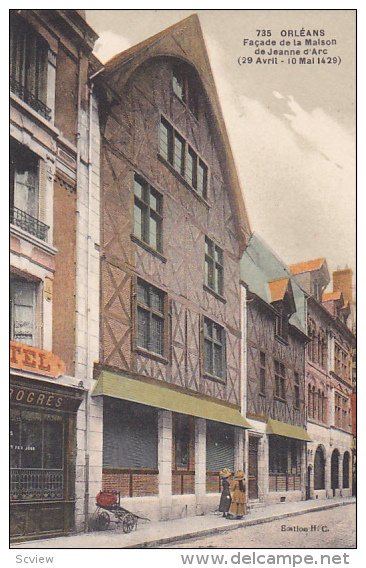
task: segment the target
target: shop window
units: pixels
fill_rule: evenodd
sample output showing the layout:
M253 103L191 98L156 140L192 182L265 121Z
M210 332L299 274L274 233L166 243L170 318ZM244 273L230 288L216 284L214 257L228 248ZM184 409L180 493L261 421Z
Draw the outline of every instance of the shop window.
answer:
M144 281L138 278L137 285L137 324L136 337L137 347L141 348L149 352L163 356L164 355L165 301L165 293Z
M25 147L11 140L10 150L10 222L30 234L44 241L47 240L47 236L49 227L39 220L39 159Z
M279 361L275 360L274 364L275 368L275 396L282 400L286 400L286 372L284 364L280 363Z
M232 470L234 469L234 428L227 425L209 421L206 421L206 471L217 472L226 467Z
M188 470L190 467L190 448L192 436L192 424L191 419L188 415L173 415L174 423L174 439L175 461L175 470Z
M152 248L160 252L162 251L162 196L157 191L138 175L135 175L134 180L134 236L148 245Z
M225 381L226 377L225 344L225 331L221 326L206 318L204 318L204 373L210 377L216 378Z
M223 275L224 271L223 258L223 250L210 239L205 236L205 285L213 291L221 296L223 295Z
M144 469L157 470L158 466L158 413L157 409L143 405L131 403L126 401L113 401L106 398L103 415L103 468L123 468L135 470Z
M12 340L21 343L34 346L37 344L36 333L36 295L37 287L36 283L28 281L24 279L11 277L10 296L11 300L10 305L10 326L11 324L10 335Z
M12 14L10 21L10 83L11 91L47 120L51 119L51 109L47 107L47 76L48 54L48 46L44 39L30 26L18 16Z
M63 499L64 481L64 421L62 415L12 408L11 412L10 429L11 499Z

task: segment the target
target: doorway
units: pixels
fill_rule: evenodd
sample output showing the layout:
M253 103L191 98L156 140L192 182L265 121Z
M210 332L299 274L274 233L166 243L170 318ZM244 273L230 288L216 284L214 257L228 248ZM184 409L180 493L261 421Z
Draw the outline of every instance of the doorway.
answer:
M339 452L336 448L332 453L331 462L331 488L333 492L333 496L336 496L336 490L339 489Z
M258 452L259 438L255 436L249 436L249 445L248 468L248 493L249 499L254 500L258 499L259 494L258 491Z

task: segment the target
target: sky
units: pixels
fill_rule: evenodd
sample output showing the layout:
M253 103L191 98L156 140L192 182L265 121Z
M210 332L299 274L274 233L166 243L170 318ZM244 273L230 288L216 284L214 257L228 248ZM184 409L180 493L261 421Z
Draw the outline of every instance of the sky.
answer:
M355 271L355 16L353 10L195 10L199 17L216 84L252 230L260 235L286 264L314 258L326 257L330 271L349 266ZM139 42L190 15L193 10L86 10L87 21L100 36L95 47L95 54L103 63L115 54ZM328 55L340 57L340 64L303 65L273 64L238 64L238 56L258 57L251 48L243 46L243 39L270 39L256 35L256 29L271 30L271 39L277 40L288 39L287 30L325 29L325 39L336 39L336 45L328 46Z

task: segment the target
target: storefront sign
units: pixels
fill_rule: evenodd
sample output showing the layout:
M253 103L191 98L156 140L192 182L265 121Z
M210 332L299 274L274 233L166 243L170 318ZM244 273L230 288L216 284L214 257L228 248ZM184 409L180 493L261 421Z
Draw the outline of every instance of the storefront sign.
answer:
M10 343L10 367L39 374L54 378L57 378L65 373L65 364L60 358L51 352L43 350L30 346L12 341Z
M65 397L56 393L54 394L48 391L41 390L11 385L10 388L10 402L42 407L52 409L64 409L66 400Z

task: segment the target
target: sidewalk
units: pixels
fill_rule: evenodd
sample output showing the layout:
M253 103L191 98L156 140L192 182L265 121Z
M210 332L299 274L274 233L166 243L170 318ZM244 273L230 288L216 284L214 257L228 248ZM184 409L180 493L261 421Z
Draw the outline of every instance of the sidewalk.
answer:
M210 534L228 531L239 527L255 525L278 519L305 514L306 512L320 511L357 502L353 496L348 498L337 498L314 501L307 501L270 505L252 510L243 520L233 521L227 520L213 513L202 516L188 517L174 520L150 522L140 521L136 529L128 534L123 534L122 529L111 523L111 528L106 531L100 532L84 533L63 537L33 541L19 544L13 544L11 548L21 548L32 549L45 548L49 549L56 548L150 548L157 547L163 544L184 540L192 537L199 538Z

